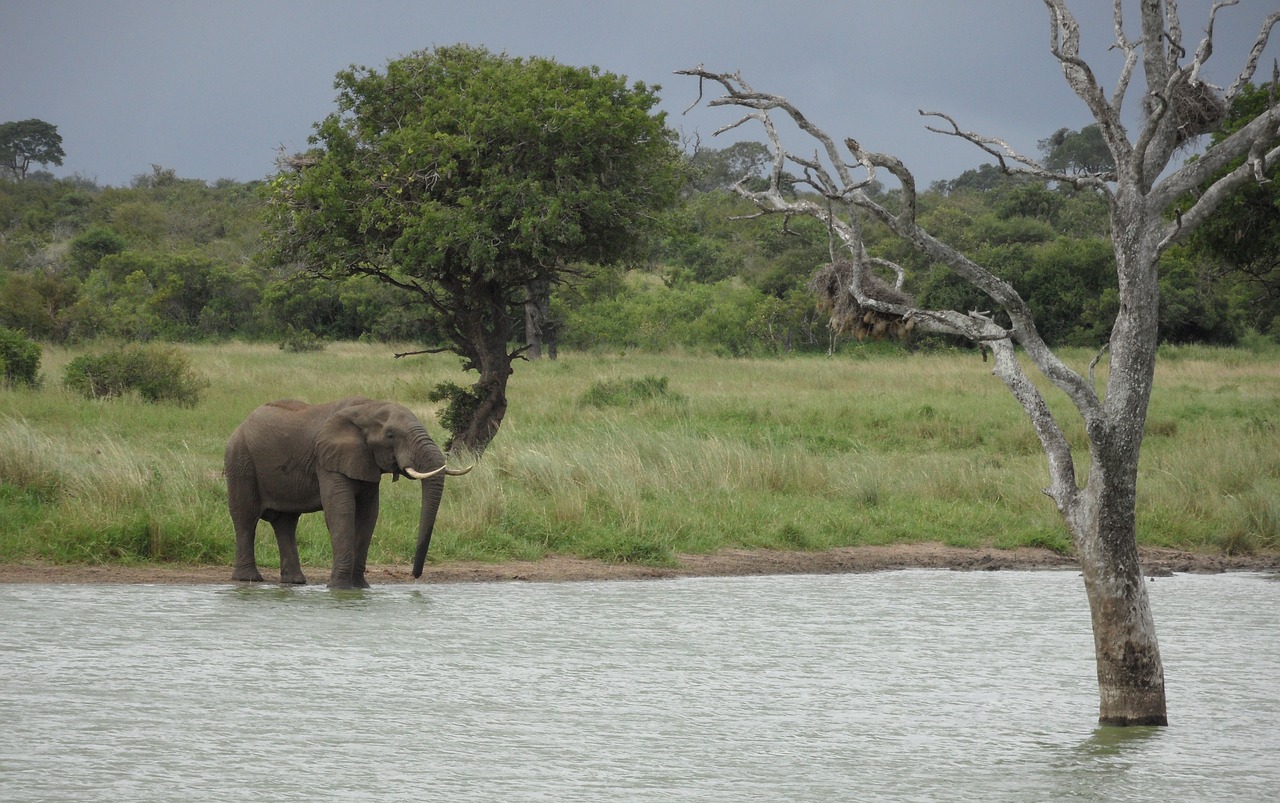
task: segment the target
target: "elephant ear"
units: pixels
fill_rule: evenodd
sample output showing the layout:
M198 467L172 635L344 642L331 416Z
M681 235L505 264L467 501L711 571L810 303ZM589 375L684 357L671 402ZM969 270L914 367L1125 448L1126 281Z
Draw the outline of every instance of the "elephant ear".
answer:
M375 460L363 430L345 412L337 412L326 420L317 434L316 443L317 462L322 468L340 473L350 478L370 482L379 482L382 473Z

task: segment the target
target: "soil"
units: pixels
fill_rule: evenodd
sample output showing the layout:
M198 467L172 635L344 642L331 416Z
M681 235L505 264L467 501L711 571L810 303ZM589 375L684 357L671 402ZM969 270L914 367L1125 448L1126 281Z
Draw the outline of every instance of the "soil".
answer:
M592 581L710 576L850 573L915 568L963 570L1068 570L1078 568L1077 560L1047 550L1030 548L1007 550L988 548L970 549L928 543L850 547L818 552L728 550L709 555L681 555L677 567L662 567L607 563L566 556L553 556L534 562L452 562L427 566L420 581L413 580L407 565L374 566L365 575L371 584L529 581L535 582ZM163 564L120 565L0 564L0 583L230 584L230 566L190 566ZM1157 577L1178 573L1215 573L1233 571L1280 572L1280 553L1232 556L1143 547L1141 555L1145 575ZM309 567L304 570L310 583L325 583L328 567ZM270 583L277 578L269 568L263 574Z

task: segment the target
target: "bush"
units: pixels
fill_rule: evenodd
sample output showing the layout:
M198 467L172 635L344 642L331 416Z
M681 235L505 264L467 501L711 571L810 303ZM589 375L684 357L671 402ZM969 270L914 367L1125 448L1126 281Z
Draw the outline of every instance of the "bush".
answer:
M0 374L3 378L3 383L8 386L23 384L32 387L38 387L40 383L38 372L41 355L40 347L21 332L0 326Z
M279 348L287 352L296 353L318 352L324 350L326 346L326 342L313 332L306 330L300 330L290 327L279 343Z
M445 407L438 417L439 423L455 437L464 429L473 418L482 398L474 388L464 388L455 383L446 381L435 386L426 396L430 402L447 402ZM453 438L451 437L446 447L446 452L451 447Z
M173 347L149 346L130 346L97 355L83 355L72 360L65 369L64 384L89 399L121 396L129 392L136 392L146 401L154 403L169 402L188 407L196 405L209 382L192 371L187 356Z
M631 379L612 381L600 381L593 384L580 398L580 405L600 408L609 407L631 407L643 402L660 400L681 401L682 396L669 392L667 377L648 376L641 379Z

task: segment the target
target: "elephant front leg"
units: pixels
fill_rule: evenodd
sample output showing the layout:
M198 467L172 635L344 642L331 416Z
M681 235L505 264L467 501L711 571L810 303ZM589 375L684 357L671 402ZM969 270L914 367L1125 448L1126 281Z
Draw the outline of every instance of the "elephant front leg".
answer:
M379 512L379 483L372 483L369 488L363 489L357 495L355 530L355 551L352 578L353 585L358 588L369 588L370 586L365 577L368 553Z
M357 486L361 484L339 474L321 474L320 488L325 520L330 534L333 555L331 573L328 584L330 588L344 589L357 587L354 576L357 550L356 526L357 514Z
M301 568L296 539L296 530L299 517L298 513L281 513L271 522L276 536L280 557L280 572L282 584L306 584L306 578Z

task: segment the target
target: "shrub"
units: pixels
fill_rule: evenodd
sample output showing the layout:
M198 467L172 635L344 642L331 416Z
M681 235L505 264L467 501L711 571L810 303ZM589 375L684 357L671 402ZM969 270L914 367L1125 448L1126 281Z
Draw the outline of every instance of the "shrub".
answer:
M98 355L83 355L72 360L66 368L64 382L67 387L90 399L120 396L135 391L147 402L169 402L188 407L194 406L210 383L194 372L186 355L174 348L148 345L144 346L128 346Z
M94 225L70 241L69 252L70 261L81 278L98 266L103 257L124 252L128 243L111 228L99 225Z
M31 387L37 387L40 383L38 372L41 355L40 347L21 332L0 326L0 374L5 385L24 384Z
M446 381L435 386L426 396L430 402L447 402L445 407L438 417L439 423L456 437L473 418L482 398L474 388L464 388L455 383ZM446 447L446 452L452 444L452 437Z
M641 379L632 379L596 382L580 397L580 405L600 408L609 407L630 407L648 401L666 400L679 401L683 398L669 391L667 377L648 376Z
M304 329L300 330L290 327L278 345L281 350L293 353L317 352L325 349L327 343L313 332Z

